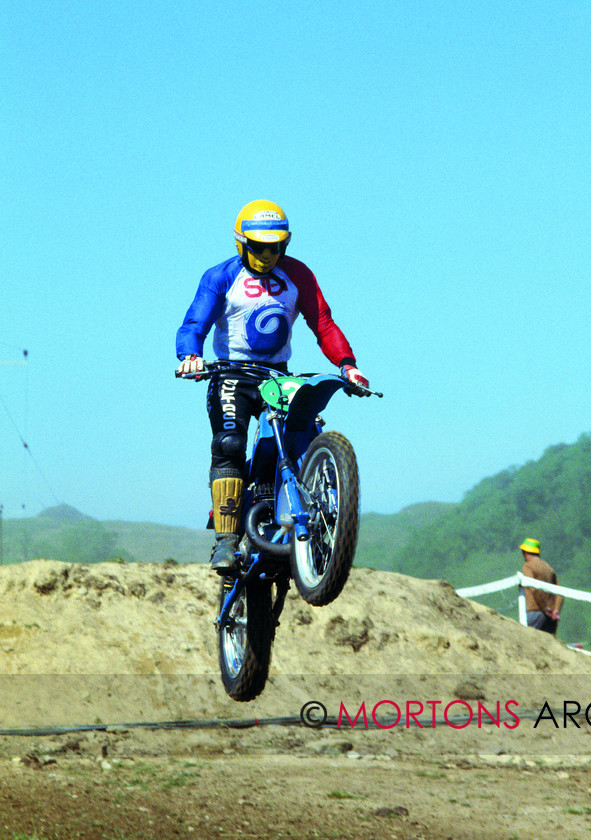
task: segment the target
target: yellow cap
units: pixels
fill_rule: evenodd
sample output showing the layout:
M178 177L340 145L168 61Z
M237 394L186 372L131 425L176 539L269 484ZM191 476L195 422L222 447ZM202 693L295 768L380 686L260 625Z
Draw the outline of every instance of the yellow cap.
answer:
M533 554L540 555L540 545L538 540L527 538L519 547L522 551Z

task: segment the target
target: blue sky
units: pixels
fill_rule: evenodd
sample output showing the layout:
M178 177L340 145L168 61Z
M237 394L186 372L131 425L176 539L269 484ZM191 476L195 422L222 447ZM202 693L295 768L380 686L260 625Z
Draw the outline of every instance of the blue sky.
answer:
M310 264L371 385L385 394L384 400L334 399L325 412L328 426L348 434L359 454L363 511L391 512L425 500L456 501L483 477L539 457L548 445L574 441L591 427L589 339L591 230L591 6L586 0L547 2L308 2L245 6L235 2L30 2L14 0L0 11L1 66L0 361L19 360L28 349L28 366L0 365L0 501L7 517L65 502L98 519L124 519L203 527L208 509L209 436L204 387L174 380L174 336L205 268L234 254L233 223L243 203L266 197L284 206L294 235L288 252ZM292 370L331 369L302 320L294 330Z

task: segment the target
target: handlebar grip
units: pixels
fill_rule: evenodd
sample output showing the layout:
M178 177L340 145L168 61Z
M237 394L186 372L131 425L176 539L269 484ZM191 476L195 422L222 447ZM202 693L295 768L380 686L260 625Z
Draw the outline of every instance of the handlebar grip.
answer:
M368 396L376 396L383 399L383 393L371 389L362 385L352 383L344 377L341 377L348 387L344 390L349 393L360 397Z
M200 381L210 379L213 373L213 371L204 370L197 373L182 374L177 370L175 370L175 378L178 378L186 380L195 380Z

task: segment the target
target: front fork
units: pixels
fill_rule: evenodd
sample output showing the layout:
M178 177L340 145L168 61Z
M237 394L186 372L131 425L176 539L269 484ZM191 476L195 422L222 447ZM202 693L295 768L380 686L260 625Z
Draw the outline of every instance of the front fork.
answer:
M227 577L224 581L224 600L221 611L214 623L215 627L219 631L227 626L231 608L244 587L244 580L239 576L233 579Z
M296 539L305 542L309 537L308 524L310 520L310 512L302 506L302 495L306 501L308 508L311 501L309 494L297 479L291 462L286 453L280 420L278 412L270 412L267 416L275 437L278 454L277 472L281 478L281 482L276 489L276 512L279 524L286 525L293 525ZM280 495L284 494L286 506L281 504ZM286 511L281 509L287 507Z
M252 564L244 575L239 574L234 578L228 577L224 579L224 600L220 614L213 623L218 631L228 627L230 623L230 613L235 602L240 596L249 582L256 578L264 583L267 579L267 574L261 570L262 561L260 555L256 554ZM279 617L283 609L287 593L290 587L289 577L281 576L276 579L277 592L272 608L275 626L279 625ZM267 585L272 585L270 578Z

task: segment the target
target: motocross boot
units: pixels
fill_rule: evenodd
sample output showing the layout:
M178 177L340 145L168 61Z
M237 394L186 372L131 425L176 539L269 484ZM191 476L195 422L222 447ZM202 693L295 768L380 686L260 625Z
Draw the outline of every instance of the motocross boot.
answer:
M216 543L213 549L210 564L211 569L223 573L236 569L236 560L235 553L237 549L239 538L239 531L244 479L235 475L225 475L213 479L211 483L214 525L216 536ZM222 470L216 472L218 476Z

